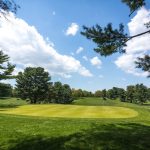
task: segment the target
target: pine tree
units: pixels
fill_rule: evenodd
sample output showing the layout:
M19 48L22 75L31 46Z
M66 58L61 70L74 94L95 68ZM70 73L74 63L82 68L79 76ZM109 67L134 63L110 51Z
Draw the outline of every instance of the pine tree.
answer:
M49 82L51 78L50 79L49 73L44 71L44 68L38 67L36 68L32 67L28 67L23 71L25 72L19 72L19 73L16 79L17 84L16 85L19 97L23 99L29 99L30 101L30 103L39 103L44 102L47 98L49 87Z
M80 33L88 39L93 41L93 42L97 44L97 46L94 50L102 56L108 56L118 52L120 53L124 53L126 52L125 47L126 47L126 43L130 40L137 37L150 33L150 21L145 24L147 28L147 31L140 33L136 35L130 36L124 32L124 25L122 24L120 24L118 29L113 29L112 24L113 23L107 23L109 24L105 27L104 28L97 24L97 25L90 27L83 26L83 31ZM134 11L135 11L146 4L145 0L122 0L122 2L126 4L130 9L130 15L128 16L131 16ZM143 58L138 58L136 62L137 68L141 68L143 71L147 71L148 73L148 77L150 77L150 55L145 55L145 57Z
M8 62L9 58L8 55L4 54L1 50L0 52L0 80L2 80L11 79L15 77L13 76L12 75L13 70L14 72L15 65L13 65Z

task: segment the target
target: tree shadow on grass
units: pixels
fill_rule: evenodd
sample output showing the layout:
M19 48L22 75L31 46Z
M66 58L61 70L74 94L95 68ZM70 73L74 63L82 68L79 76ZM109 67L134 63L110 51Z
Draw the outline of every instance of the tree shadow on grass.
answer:
M9 148L9 150L146 150L150 149L150 126L140 125L142 124L129 123L131 124L113 124L99 125L93 124L91 128L87 130L83 130L80 132L67 136L49 138L41 136L33 137L27 137L23 139L18 139L14 145L13 147Z
M0 111L5 111L5 109L12 108L16 108L21 105L9 104L0 104Z
M10 97L0 97L0 100L5 100L9 98Z
M142 106L150 106L149 102L148 104L142 104Z

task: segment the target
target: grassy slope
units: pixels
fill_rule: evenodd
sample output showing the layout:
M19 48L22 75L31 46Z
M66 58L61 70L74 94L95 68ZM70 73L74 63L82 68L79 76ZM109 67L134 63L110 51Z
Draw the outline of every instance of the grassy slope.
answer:
M68 119L52 118L32 117L22 116L8 115L0 114L0 150L36 150L60 150L67 149L74 150L83 149L87 150L109 149L121 150L126 149L130 150L131 149L145 149L145 150L149 149L150 145L149 138L150 140L150 106L140 106L132 104L125 103L121 103L117 101L107 101L105 102L98 99L89 98L76 101L75 104L82 105L84 104L89 105L105 105L122 106L134 109L139 112L139 116L134 118L124 119ZM0 100L0 106L3 105L4 108L4 100ZM20 103L22 105L24 101ZM8 102L5 107L7 107ZM14 104L16 106L15 101Z

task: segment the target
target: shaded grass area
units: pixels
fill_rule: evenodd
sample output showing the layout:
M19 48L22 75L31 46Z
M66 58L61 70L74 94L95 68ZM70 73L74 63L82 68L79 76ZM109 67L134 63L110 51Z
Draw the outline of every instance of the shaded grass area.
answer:
M37 118L19 118L14 116L12 124L17 123L19 127L15 127L11 130L6 131L7 127L6 126L5 133L3 132L3 139L5 135L5 139L0 141L0 149L3 150L62 150L119 150L148 150L150 146L150 141L149 143L150 135L150 126L139 124L141 123L129 123L117 120L117 121L113 123L102 120L97 121L95 120L70 120L58 119L46 120L40 118L36 121ZM10 117L10 116L6 116L7 120ZM0 139L2 136L0 134Z
M0 108L14 108L18 106L27 104L26 101L22 100L18 98L12 98L4 97L0 97Z
M121 103L117 100L113 102L112 106L118 106L130 108L134 109L138 112L138 116L133 118L119 119L112 119L114 118L106 119L67 119L57 118L35 117L26 116L12 115L0 114L0 150L149 150L150 146L150 106L142 106L126 103ZM95 99L87 98L87 103L85 98L84 102L89 104L87 105L96 105L98 101L101 106L103 102L99 99ZM108 100L108 105L106 101L104 106L111 106Z
M17 144L13 147L10 148L10 150L24 150L28 149L33 150L43 150L41 149L48 150L79 150L77 149L84 150L100 150L98 149L105 150L136 150L147 150L150 148L150 144L149 140L150 136L150 127L144 126L145 125L133 124L123 124L125 125L119 124L116 125L112 124L108 124L110 125L105 125L101 126L95 125L90 129L81 131L81 132L66 136L55 137L49 138L45 138L41 136L33 137L27 137L24 139L19 140L18 144Z

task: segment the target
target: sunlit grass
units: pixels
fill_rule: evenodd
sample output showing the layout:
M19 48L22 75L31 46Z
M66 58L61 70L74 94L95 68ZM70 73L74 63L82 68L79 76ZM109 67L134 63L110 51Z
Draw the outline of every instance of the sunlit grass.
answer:
M2 111L0 111L0 113L10 114L21 115L37 116L50 117L56 117L73 118L128 118L137 116L138 114L135 110L128 108L123 107L105 106L85 106L67 105L62 105L56 104L42 105L38 104L40 105L29 105L19 106L16 108L2 109Z
M72 150L77 149L89 150L93 149L95 150L104 149L127 150L125 149L148 150L150 146L149 138L150 140L150 105L139 105L127 103L123 103L117 100L107 100L105 101L99 98L84 98L75 101L73 105L63 105L49 104L33 105L27 104L25 101L15 99L0 99L0 150L50 150L48 149L57 150ZM133 111L139 114L135 117L121 118L86 118L86 115L91 111L91 116L97 111L96 108L101 112L101 114L109 116L108 113L112 114L112 110L115 116L122 113L125 110L126 115L129 115L128 112ZM49 114L49 112L59 116L59 118L54 116L48 117L43 114ZM76 110L77 118L73 117ZM65 115L69 115L72 117L64 117ZM4 114L7 112L11 112L11 114ZM81 115L85 117L81 119ZM77 112L78 109L79 115ZM14 114L12 113L14 110ZM19 111L21 111L21 115ZM116 111L117 114L114 113Z

